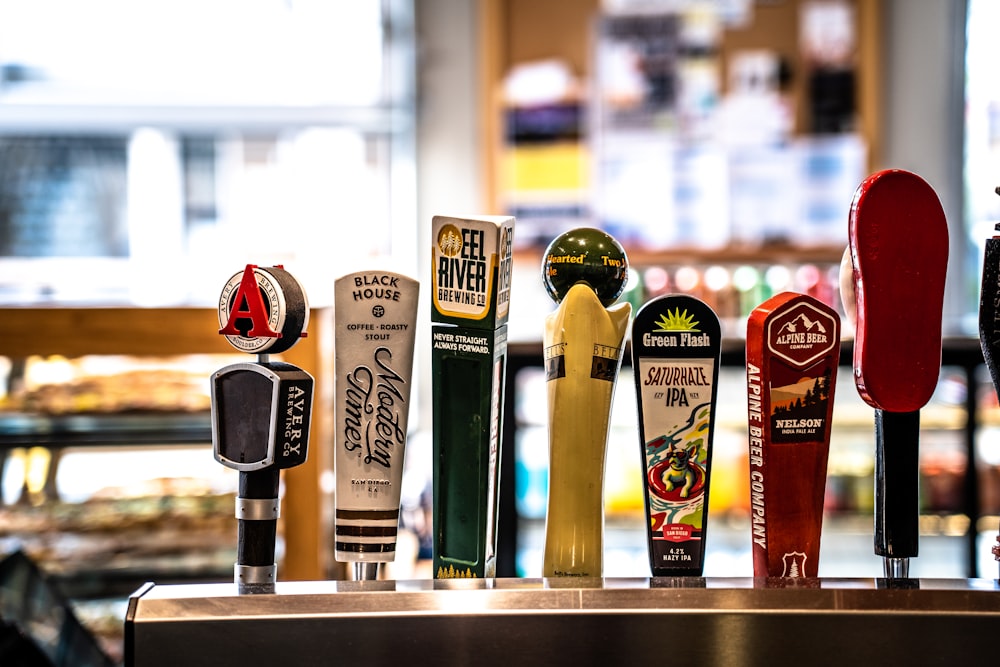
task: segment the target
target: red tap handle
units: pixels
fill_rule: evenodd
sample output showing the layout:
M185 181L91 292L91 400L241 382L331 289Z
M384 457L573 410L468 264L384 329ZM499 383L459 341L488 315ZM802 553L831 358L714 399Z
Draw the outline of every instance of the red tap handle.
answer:
M941 320L949 242L946 218L935 191L920 176L901 170L885 170L868 177L857 189L850 213L849 233L855 291L857 326L854 350L855 382L860 395L871 407L898 413L917 411L925 405L935 390L941 363Z
M931 397L937 384L941 360L941 322L949 243L947 221L935 191L921 177L903 170L884 170L869 176L858 188L850 211L849 234L857 324L854 348L854 373L857 390L863 399L876 410L875 553L886 558L886 570L907 576L908 558L917 555L919 536L919 411Z
M755 577L817 577L831 424L840 348L840 317L831 307L808 295L783 291L756 307L747 319L746 352L753 566Z

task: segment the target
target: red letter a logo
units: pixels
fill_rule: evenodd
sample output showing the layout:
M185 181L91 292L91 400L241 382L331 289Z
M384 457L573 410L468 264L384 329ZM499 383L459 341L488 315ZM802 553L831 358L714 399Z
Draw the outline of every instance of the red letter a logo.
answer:
M263 337L280 338L281 334L270 328L264 302L254 273L255 265L247 264L240 285L232 301L233 306L230 312L228 321L224 328L219 331L220 334L230 336L241 336L250 338ZM251 327L248 333L243 333L235 327L237 319L247 319L251 321Z

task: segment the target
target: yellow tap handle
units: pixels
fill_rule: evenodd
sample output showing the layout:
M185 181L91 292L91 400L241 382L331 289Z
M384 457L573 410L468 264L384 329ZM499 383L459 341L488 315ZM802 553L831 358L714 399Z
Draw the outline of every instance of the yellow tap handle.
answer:
M603 496L606 449L612 398L622 357L624 338L631 314L631 304L622 303L606 309L590 286L583 282L571 287L556 311L546 317L544 337L549 416L549 490L543 572L544 576L603 576Z

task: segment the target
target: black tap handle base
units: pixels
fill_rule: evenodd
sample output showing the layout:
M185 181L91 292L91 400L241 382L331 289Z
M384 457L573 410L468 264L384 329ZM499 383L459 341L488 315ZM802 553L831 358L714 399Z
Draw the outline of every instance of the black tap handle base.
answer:
M276 577L275 552L278 511L278 494L280 471L276 466L260 470L239 473L239 495L236 500L236 514L238 521L237 556L234 577L240 594L273 593Z
M888 573L886 577L876 579L876 590L920 590L920 583L919 579L906 577L889 576Z
M991 551L998 563L1000 563L1000 534L998 534L996 538L997 543L992 546Z
M876 409L875 414L876 446L874 551L876 555L889 559L903 559L917 556L919 539L919 448L915 446L919 439L920 421L919 411L897 413Z

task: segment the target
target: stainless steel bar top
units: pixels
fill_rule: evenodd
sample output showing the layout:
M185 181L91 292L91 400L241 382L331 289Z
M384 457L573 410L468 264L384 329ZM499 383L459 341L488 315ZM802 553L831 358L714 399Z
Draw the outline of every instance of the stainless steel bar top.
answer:
M131 597L126 620L126 665L236 664L335 664L363 661L373 665L405 660L407 665L622 664L627 660L669 659L686 665L837 664L857 660L865 664L949 664L960 654L963 660L996 659L996 634L1000 627L1000 582L986 579L737 579L733 578L518 579L278 582L275 594L240 596L234 584L144 586Z

